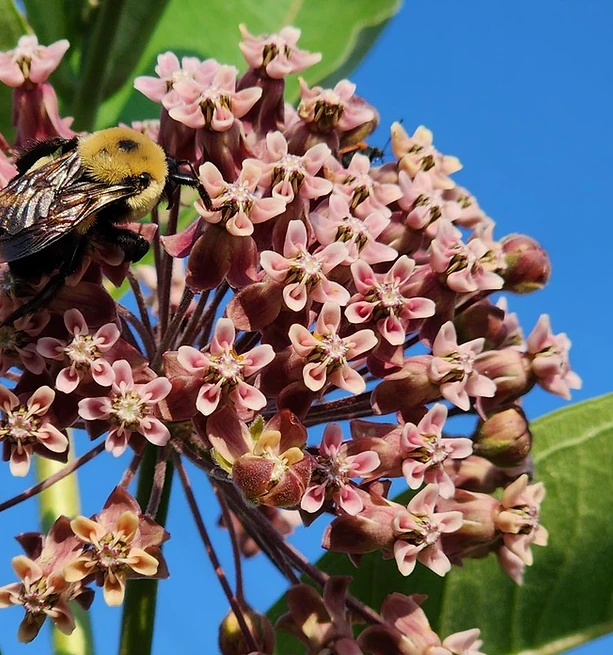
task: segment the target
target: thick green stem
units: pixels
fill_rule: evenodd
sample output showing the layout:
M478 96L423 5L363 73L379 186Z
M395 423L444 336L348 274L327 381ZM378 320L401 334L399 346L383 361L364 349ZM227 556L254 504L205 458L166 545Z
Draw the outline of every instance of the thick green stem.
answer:
M95 122L98 109L104 97L104 85L107 74L106 66L109 59L108 55L118 32L117 28L125 5L125 0L102 0L95 21L93 33L82 61L79 81L72 107L72 112L75 118L75 125L77 129L91 131Z
M80 503L78 485L76 472L75 472L57 482L51 487L41 492L39 499L40 520L43 531L48 531L55 520L61 515L76 517L80 512ZM75 617L76 627L71 636L62 633L54 627L52 631L53 650L56 655L93 655L94 651L92 632L88 614L73 602L71 608ZM39 481L45 480L65 468L65 464L40 457L36 457L36 476ZM74 459L72 453L69 457L69 462ZM71 447L71 453L75 451Z
M122 628L118 655L147 655L151 653L157 596L158 580L128 580L127 585L122 620ZM148 446L144 454L140 468L137 492L137 499L143 511L147 506L151 494L157 458L157 449L152 446ZM167 517L172 480L172 465L169 461L161 499L156 517L157 523L164 525Z

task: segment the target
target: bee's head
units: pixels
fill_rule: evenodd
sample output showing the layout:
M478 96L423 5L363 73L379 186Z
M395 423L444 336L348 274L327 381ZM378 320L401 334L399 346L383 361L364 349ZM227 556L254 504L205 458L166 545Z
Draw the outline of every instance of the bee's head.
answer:
M93 180L103 182L110 185L125 184L134 190L133 194L126 198L126 202L133 212L134 219L144 216L158 203L164 191L168 174L167 158L162 148L144 135L129 128L117 127L99 131L81 138L78 148L82 166Z

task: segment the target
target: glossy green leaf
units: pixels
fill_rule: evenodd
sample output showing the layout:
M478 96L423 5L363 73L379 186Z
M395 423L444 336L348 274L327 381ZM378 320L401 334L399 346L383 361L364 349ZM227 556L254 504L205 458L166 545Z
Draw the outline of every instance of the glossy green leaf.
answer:
M53 74L52 81L55 89L63 105L67 105L66 101L74 92L77 78L75 72L81 46L84 38L89 32L89 22L94 11L87 0L72 0L68 2L64 0L24 0L24 5L28 19L34 32L38 38L40 44L48 45L61 39L68 39L71 45L67 55L63 59L58 68Z
M547 492L541 513L541 523L549 530L549 545L544 548L533 546L534 564L526 570L524 586L518 588L500 569L494 556L481 560L469 560L461 570L455 568L443 579L420 566L407 579L399 575L393 561L383 561L377 553L365 557L360 569L355 569L344 555L329 554L320 559L319 566L328 573L353 575L351 593L378 610L384 597L395 590L406 594L426 593L429 597L423 607L434 629L443 637L458 631L476 627L481 629L487 655L555 655L613 630L613 523L610 518L611 496L611 463L613 459L613 394L557 411L534 422L534 457L537 479L544 482ZM282 637L277 651L279 655L297 651L289 639ZM272 610L276 617L282 610L279 604Z
M172 50L180 56L190 54L202 58L213 57L224 63L234 64L244 71L245 66L238 44L240 40L238 25L244 22L252 34L271 33L286 25L295 25L303 29L299 47L324 54L322 62L303 73L305 78L311 85L324 79L332 82L334 72L341 70L344 76L354 68L374 41L383 25L400 8L401 0L355 0L342 4L321 0L228 0L212 3L199 0L169 0L164 13L145 49L133 75L153 75L158 53ZM98 128L118 122L157 116L160 109L134 90L130 79L103 107L98 120ZM288 82L288 99L296 98L297 79L293 75Z
M0 50L9 50L15 47L20 36L28 32L29 30L26 22L13 0L0 0ZM4 85L0 83L0 131L10 142L12 137L11 112L11 104L12 90Z

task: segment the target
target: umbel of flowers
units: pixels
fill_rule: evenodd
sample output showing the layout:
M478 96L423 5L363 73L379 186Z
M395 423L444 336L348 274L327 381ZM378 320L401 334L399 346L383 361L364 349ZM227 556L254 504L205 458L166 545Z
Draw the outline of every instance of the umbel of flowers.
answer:
M542 288L550 275L547 254L531 238L517 234L496 239L494 222L451 176L462 167L458 159L435 150L432 133L421 125L412 134L397 122L391 128L392 159L377 166L357 146L378 124L378 113L346 79L330 90L301 81L297 108L284 101L285 78L318 62L321 56L297 48L299 30L288 27L273 35L254 37L241 25L246 72L210 59L160 54L154 77L138 77L134 86L162 109L159 120L132 124L178 160L190 160L212 200L212 210L197 199L190 213L173 197L169 213L154 208L150 222L125 226L151 241L150 263L128 264L121 248L93 230L86 261L45 308L0 327L0 432L8 475L26 475L34 455L67 461L69 428L83 429L100 444L65 469L65 474L96 456L133 457L102 511L91 519L59 517L48 533L19 536L26 553L12 560L19 581L0 588L0 605L21 605L25 611L18 637L33 640L46 617L68 634L75 626L70 604L90 605L96 581L109 605L121 604L127 578L167 575L160 547L168 535L155 520L173 460L204 541L209 541L182 462L190 459L208 475L220 501L222 520L237 548L249 557L262 548L293 584L301 573L311 577L321 590L295 583L287 593L288 612L277 625L302 639L308 653L478 654L478 629L438 638L420 607L423 597L392 593L380 608L367 608L351 596L350 579L327 577L283 540L300 520L306 526L325 514L324 548L348 554L357 566L368 552L394 559L402 576L424 565L442 577L465 558L496 554L503 570L518 584L532 559L531 544L546 545L547 533L538 520L544 486L532 482L531 432L520 401L536 384L566 399L581 383L568 364L569 339L552 333L547 315L542 317L527 338L499 292L524 293ZM18 174L21 152L36 140L75 136L48 79L69 45L64 41L45 47L26 35L13 51L0 54L0 80L13 88L15 140L0 151L1 186ZM233 610L221 627L223 652L272 652L274 638L265 618L249 609L240 586L227 596ZM18 276L3 263L0 319L8 316L47 281ZM154 451L157 464L145 514L126 490L144 457ZM465 437L449 433L448 418L464 411L475 417L474 431ZM107 280L116 285L128 280L134 300L117 303L107 291ZM388 496L391 479L402 479L413 495L402 503ZM351 624L354 618L369 624L356 641ZM387 422L366 420L376 414L388 415Z

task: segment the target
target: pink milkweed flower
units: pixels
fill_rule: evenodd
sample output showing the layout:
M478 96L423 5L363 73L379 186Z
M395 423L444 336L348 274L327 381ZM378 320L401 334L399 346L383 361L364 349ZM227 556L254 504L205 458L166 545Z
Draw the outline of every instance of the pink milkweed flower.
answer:
M323 306L316 323L314 334L300 324L293 324L289 330L289 338L296 353L307 361L303 369L304 384L312 391L320 391L328 384L333 384L340 388L355 394L363 392L366 385L363 377L347 363L370 350L377 344L377 339L373 331L368 329L359 331L346 337L341 337L338 332L341 324L341 307L335 302L326 302Z
M33 641L48 616L61 633L71 634L77 626L69 602L75 600L84 609L88 609L93 600L94 592L80 582L70 583L65 579L63 571L67 564L79 555L79 542L70 529L69 519L63 515L55 521L47 535L28 533L17 538L28 554L14 557L12 561L13 568L20 581L0 588L0 608L22 605L26 613L19 627L18 634L19 642L27 642Z
M177 95L172 93L175 83L185 80L193 80L203 84L209 77L211 72L216 70L219 65L215 60L211 59L203 61L195 57L183 57L180 61L174 53L169 51L158 55L155 70L158 77L148 76L137 77L134 82L134 88L154 102L161 103L166 107L167 101Z
M73 559L64 569L66 581L75 583L95 575L103 589L105 602L110 606L119 606L124 601L126 578L163 578L168 576L165 561L160 548L161 544L170 537L164 528L148 517L143 515L137 501L121 487L115 487L100 514L89 518L79 516L70 522L70 527L84 548L83 552Z
M243 40L239 46L248 65L254 69L263 69L268 76L275 79L281 79L289 74L300 72L320 61L322 57L321 53L313 53L297 48L297 43L302 30L289 26L283 27L277 34L254 36L249 33L245 24L240 24L239 28Z
M203 380L199 390L195 406L202 415L208 416L216 410L223 396L227 394L237 409L256 411L262 409L267 403L266 397L254 386L244 380L254 375L272 361L276 355L271 345L266 344L258 346L240 356L234 351L235 329L231 319L222 318L217 321L211 343L207 352L202 352L190 346L181 346L178 351L177 359L180 365L190 374Z
M105 449L116 457L120 456L126 449L131 436L135 432L141 434L151 443L158 446L163 446L170 440L170 433L167 427L158 419L153 416L156 406L171 392L171 383L164 377L158 377L144 384L138 384L134 382L131 366L126 360L118 360L111 365L115 377L108 395L100 397L82 399L78 405L79 415L87 421L108 421L111 426L105 442Z
M419 605L428 597L416 594L409 596L394 592L384 600L380 611L385 623L368 626L359 636L358 645L372 655L388 655L393 652L399 655L415 655L419 654L438 655L485 655L478 650L482 645L479 629L472 629L450 635L441 642L440 638L431 628L425 613Z
M325 428L323 436L312 477L312 483L306 490L300 505L304 511L312 513L317 512L322 506L327 496L330 496L337 506L348 514L354 516L361 512L364 506L362 499L350 481L353 477L365 477L379 466L380 462L379 456L375 452L366 451L353 455L347 455L347 444L342 444L342 429L337 423L329 423Z
M331 164L327 174L332 177L335 183L333 191L347 198L352 213L360 218L365 218L373 212L381 212L387 219L392 215L388 205L402 198L403 192L397 184L379 182L374 179L370 173L371 162L367 156L355 153L347 169Z
M38 38L34 35L21 36L15 49L7 52L0 52L0 81L11 87L20 87L28 80L33 84L40 85L44 83L52 72L56 69L70 45L66 39L62 39L48 46L42 46L38 44Z
M425 483L433 483L438 484L440 497L447 499L452 497L456 488L445 468L445 461L449 459L462 459L468 457L472 452L472 441L468 438L443 438L442 429L447 417L447 408L441 404L435 404L421 420L417 425L406 423L403 427L399 442L403 459L402 472L410 489L418 489Z
M502 533L505 547L529 566L533 563L533 558L530 548L531 544L546 546L548 538L548 532L540 523L540 506L545 495L545 489L543 483L528 485L528 476L524 474L505 488L500 502L501 508L495 519L496 528Z
M570 401L570 389L581 389L582 379L570 368L569 354L571 342L565 333L554 335L551 330L549 315L540 315L539 320L526 341L528 352L531 357L531 371L536 377L538 383L545 389Z
M452 189L456 185L448 176L460 170L462 166L458 158L442 154L433 147L433 133L422 125L418 127L411 138L399 122L394 122L391 128L391 145L395 156L399 161L399 169L407 171L412 178L421 170L427 172L431 177L436 188L445 189Z
M45 456L67 452L69 443L67 437L52 424L52 418L48 413L55 398L55 391L47 386L42 386L29 396L22 394L18 397L11 391L0 384L0 408L2 415L0 422L0 439L3 443L5 459L9 460L11 474L21 478L28 473L33 453Z
M404 195L398 200L399 206L408 213L404 221L407 226L414 230L425 230L428 236L433 237L437 230L437 222L440 218L453 222L460 216L461 207L458 203L448 201L444 199L442 191L434 186L432 177L423 171L418 171L413 180L405 171L401 170L398 177L398 183Z
M412 499L405 510L401 509L394 518L392 524L396 538L393 548L395 558L399 572L406 577L412 572L417 561L422 563L440 576L444 576L451 568L451 563L443 551L440 541L441 534L454 532L462 526L462 513L458 511L435 513L435 506L439 496L439 487L435 484L429 484Z
M110 363L104 358L104 354L111 349L120 338L120 332L116 325L112 323L105 324L92 335L82 313L75 308L64 312L64 323L68 333L72 335L72 340L68 341L50 337L43 337L37 341L36 349L39 354L46 358L60 361L67 359L70 364L59 372L56 381L56 388L64 393L70 393L75 390L82 380L91 375L94 381L103 386L110 386L115 377Z
M335 129L341 132L346 132L376 119L376 114L374 110L365 104L355 95L356 85L345 79L337 83L334 89L325 89L320 86L310 88L303 78L299 78L301 100L298 107L298 114L306 123L315 123L319 132L329 132Z
M411 321L431 317L435 312L435 303L431 299L410 296L410 280L415 267L415 262L405 255L401 255L394 263L390 270L384 274L376 274L368 264L360 259L353 263L351 268L357 292L350 300L345 312L348 321L355 324L374 322L378 331L389 344L399 346L403 344Z
M230 129L236 120L244 117L260 98L263 90L257 87L251 87L236 91L237 67L224 65L215 62L201 79L191 78L184 78L173 83L173 94L168 94L163 102L171 118L193 129L205 128L217 132L224 132Z
M316 249L313 253L309 252L306 227L300 220L291 220L288 225L283 250L283 256L273 251L263 251L260 256L261 266L272 280L283 285L283 299L290 310L297 312L305 307L309 299L318 302L334 301L344 306L350 298L348 291L338 283L328 280L326 276L347 257L347 250L344 244L337 242Z
M200 167L199 174L201 181L212 199L214 210L210 211L206 208L202 200L198 199L194 206L202 218L209 223L224 225L228 233L235 236L249 236L253 234L255 224L264 222L282 213L286 206L286 200L279 198L262 198L256 191L259 185L262 174L260 167L251 160L245 160L237 180L231 183L226 182L218 168L210 162L206 162Z
M504 265L493 245L487 243L484 239L476 237L471 238L466 244L462 241L462 233L447 220L439 219L436 236L432 241L429 250L429 262L434 272L446 275L446 284L452 290L459 293L470 293L474 292L501 289L504 284L504 280L496 271Z
M343 264L348 266L359 259L371 265L396 259L398 253L395 249L376 240L391 221L380 212L373 212L363 219L353 216L350 210L348 198L339 194L334 194L328 199L327 207L319 208L317 212L312 212L309 217L317 238L322 245L327 245L336 241L344 243L348 250L348 255Z
M330 148L324 143L317 144L308 149L303 155L289 154L286 137L279 130L266 134L266 148L262 155L261 160L250 160L261 169L260 185L271 188L272 197L283 200L287 203L292 202L296 196L307 199L315 199L328 194L332 191L332 182L322 177L316 176L331 153Z
M484 375L479 374L475 367L475 360L483 348L485 338L478 338L459 345L457 341L456 331L452 322L448 321L441 327L433 344L432 350L433 356L428 368L428 375L432 383L438 384L443 397L466 412L470 407L469 396L478 397L493 397L496 391L496 384L490 379Z

